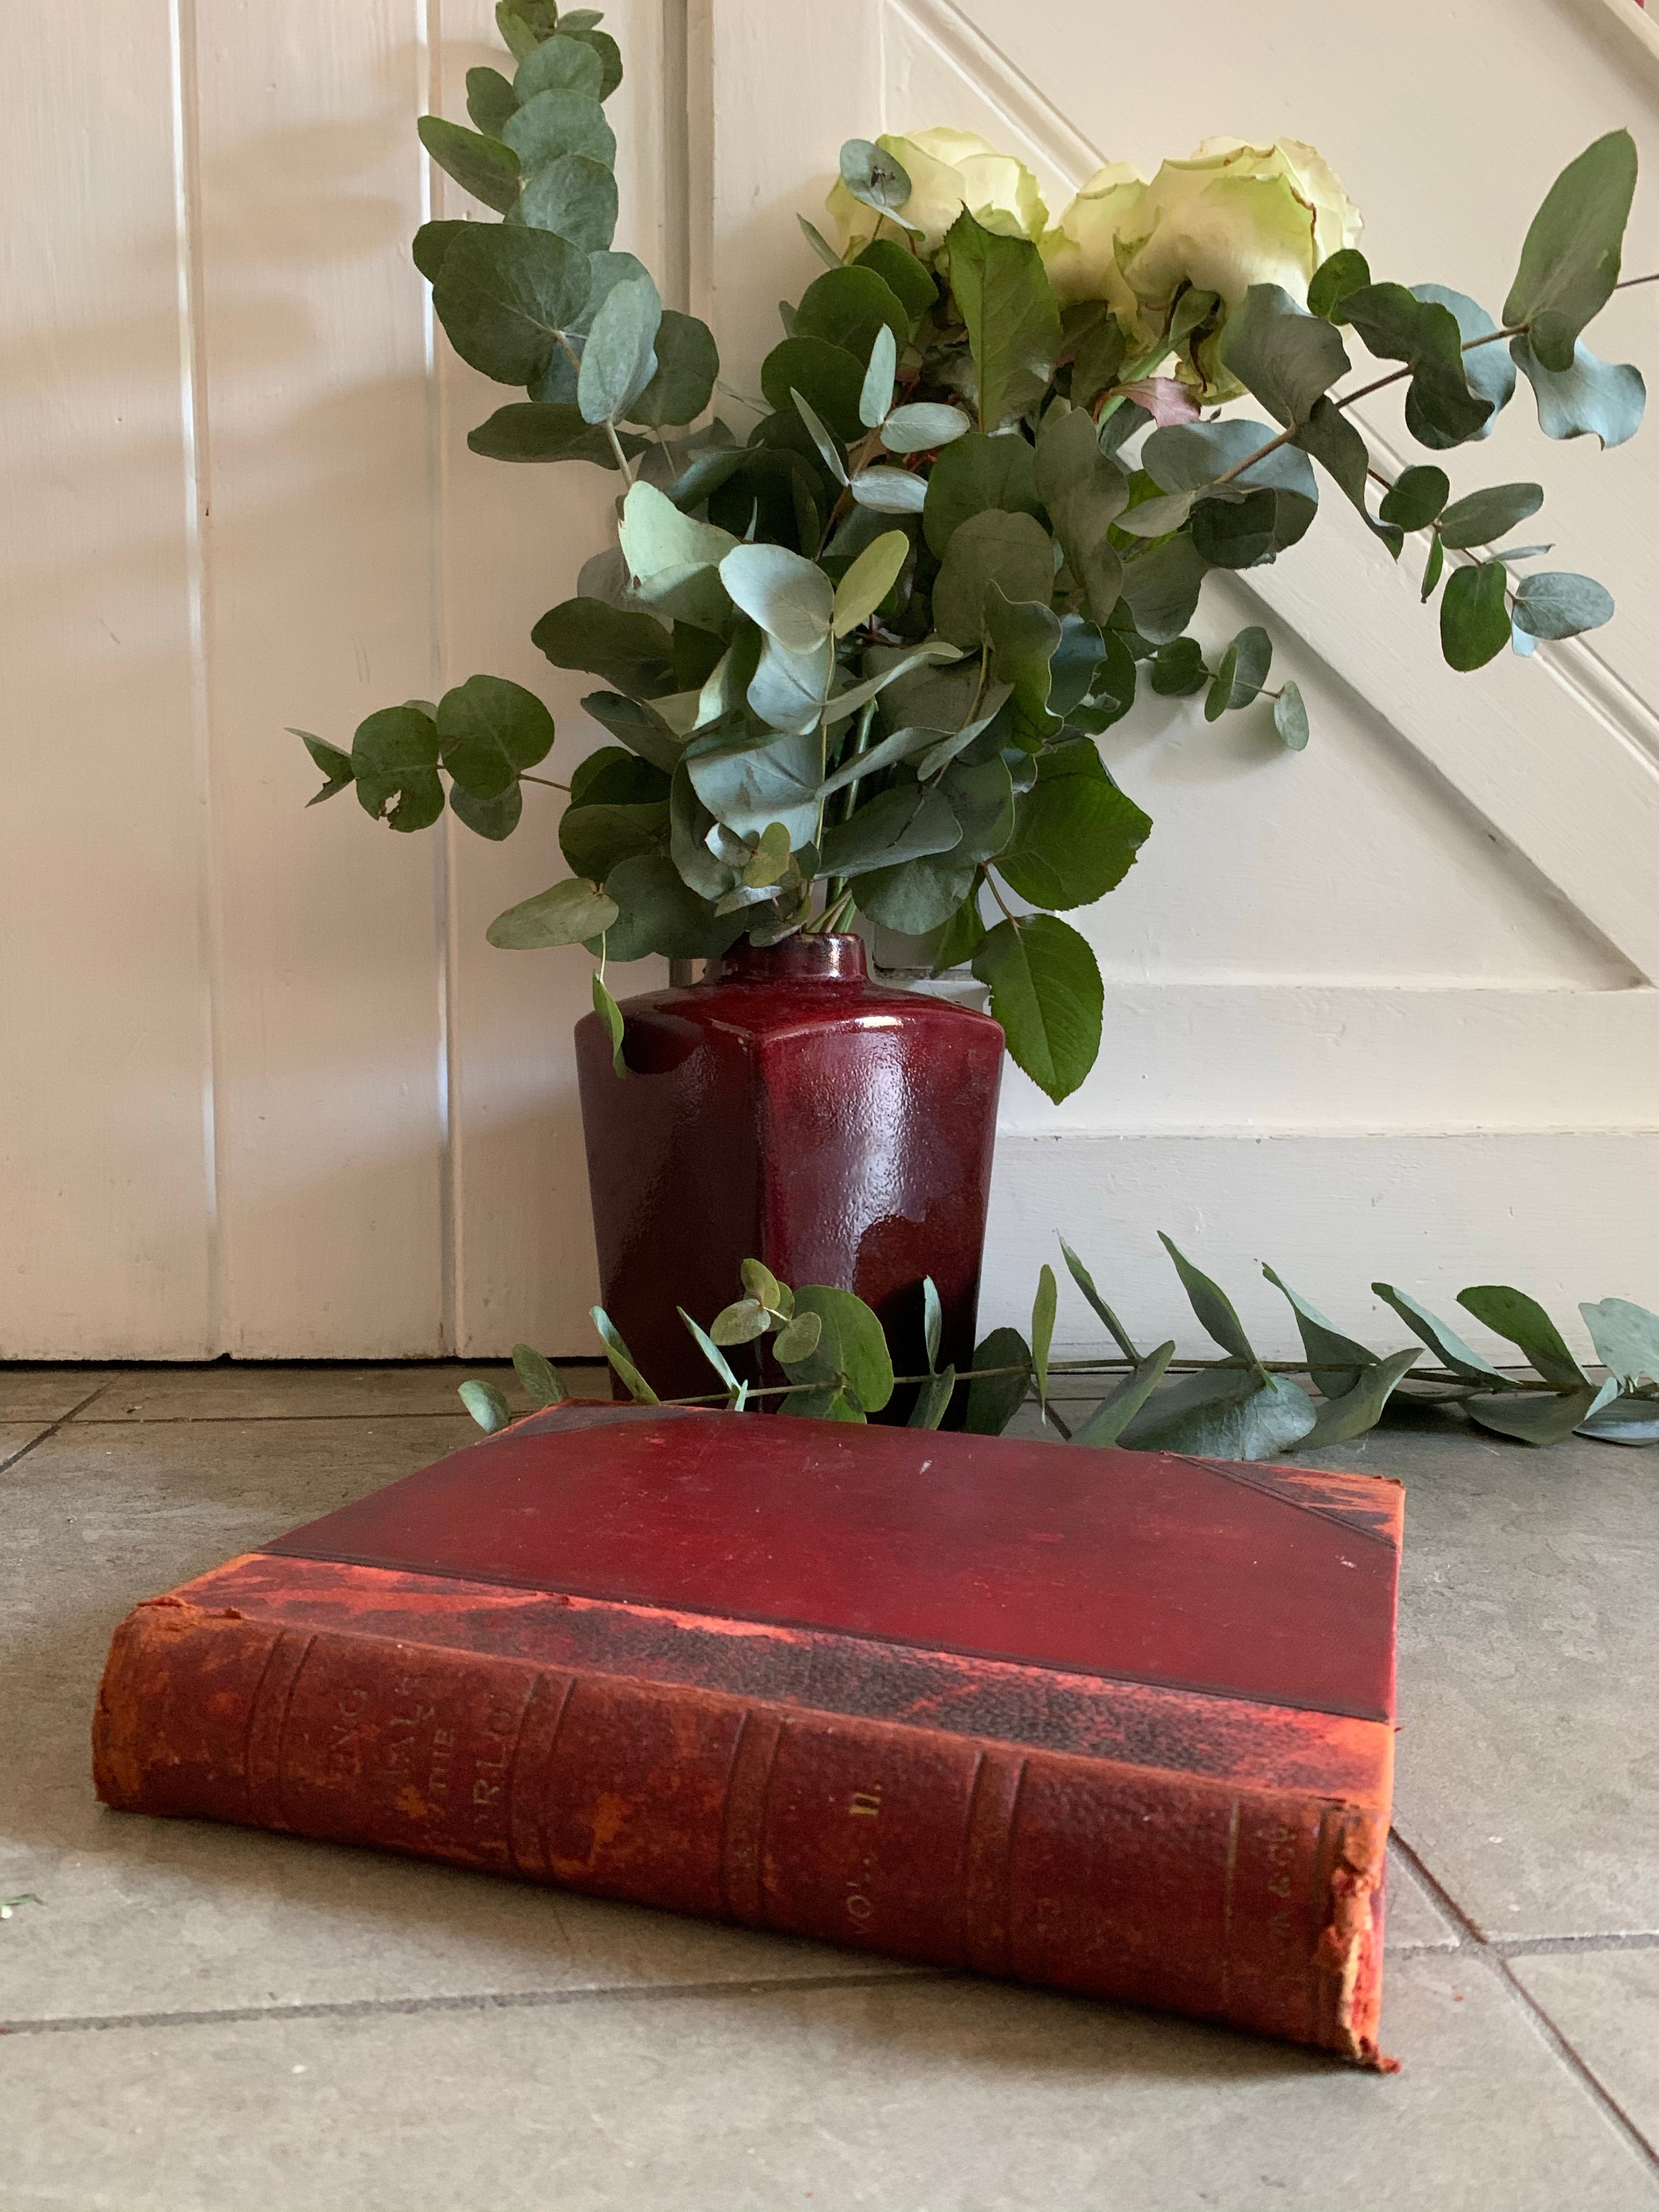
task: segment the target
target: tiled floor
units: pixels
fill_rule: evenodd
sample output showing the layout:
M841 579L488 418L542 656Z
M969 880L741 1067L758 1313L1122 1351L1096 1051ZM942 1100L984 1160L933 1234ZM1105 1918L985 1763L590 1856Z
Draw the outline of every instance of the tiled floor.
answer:
M452 1393L462 1369L0 1370L1 1899L32 1893L0 1925L0 2212L428 2212L477 2205L495 2212L1300 2212L1337 2203L1387 2212L1656 2212L1659 2177L1659 1455L1580 1443L1540 1454L1445 1425L1376 1434L1336 1456L1407 1480L1401 1754L1385 2039L1405 2068L1380 2079L1244 2037L289 1838L101 1813L88 1781L87 1720L110 1627L133 1601L429 1460L473 1433Z

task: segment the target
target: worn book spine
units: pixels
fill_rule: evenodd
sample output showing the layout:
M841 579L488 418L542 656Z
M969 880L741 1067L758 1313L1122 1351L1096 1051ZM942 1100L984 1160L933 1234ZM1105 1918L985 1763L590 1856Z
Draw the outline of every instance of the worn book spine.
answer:
M206 1818L414 1854L651 1905L1217 2020L1376 2063L1385 1820L1375 1808L1152 1767L1046 1751L686 1686L211 1611L173 1596L142 1605L118 1630L99 1698L94 1771L101 1800L124 1811Z

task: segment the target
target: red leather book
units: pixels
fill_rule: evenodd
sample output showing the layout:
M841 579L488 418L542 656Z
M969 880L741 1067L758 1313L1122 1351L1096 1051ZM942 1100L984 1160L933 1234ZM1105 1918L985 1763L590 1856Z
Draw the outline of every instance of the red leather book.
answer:
M1399 1486L1370 1478L955 1435L643 1407L579 1406L544 1412L137 1608L116 1632L94 1723L94 1779L104 1802L131 1812L204 1817L416 1854L592 1893L1220 2021L1376 2063L1383 1875L1391 1785Z

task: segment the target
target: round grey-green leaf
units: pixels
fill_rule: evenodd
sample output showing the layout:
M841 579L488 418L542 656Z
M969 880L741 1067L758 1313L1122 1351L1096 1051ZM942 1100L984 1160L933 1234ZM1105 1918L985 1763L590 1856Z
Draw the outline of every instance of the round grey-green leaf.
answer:
M1511 623L1506 602L1506 575L1502 563L1494 562L1457 568L1449 579L1441 602L1441 635L1443 657L1452 668L1467 672L1485 665L1510 641Z
M495 918L486 933L487 941L499 949L522 950L583 942L608 930L619 916L617 904L592 882L571 878L507 909Z
M557 233L590 253L609 248L617 220L618 196L615 176L606 166L585 154L566 154L536 171L526 183L518 204L518 217L525 224Z
M1285 681L1274 703L1273 720L1275 729L1287 748L1293 750L1304 750L1309 741L1310 729L1308 715L1299 687L1292 681Z
M1593 578L1571 572L1543 572L1525 577L1516 590L1513 611L1516 626L1534 638L1563 639L1600 626L1611 620L1616 609L1612 595Z
M503 384L528 386L546 368L558 345L560 335L574 323L587 302L592 279L587 253L556 234L520 226L477 224L451 243L434 284L434 307L453 344L468 364Z
M881 428L881 443L890 452L905 454L942 447L969 433L973 426L965 412L952 405L917 401L896 409L887 417Z
M584 419L592 424L617 420L642 393L658 371L654 342L663 312L654 282L648 276L619 283L610 291L595 316L583 349L578 381L578 404Z

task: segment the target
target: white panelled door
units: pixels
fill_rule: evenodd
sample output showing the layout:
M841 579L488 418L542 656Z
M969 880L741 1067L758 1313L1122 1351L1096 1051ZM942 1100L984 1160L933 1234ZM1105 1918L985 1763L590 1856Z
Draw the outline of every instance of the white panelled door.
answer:
M1212 582L1199 629L1212 640L1261 619L1308 700L1315 738L1297 757L1243 715L1208 727L1199 701L1145 701L1101 742L1115 775L1154 817L1152 837L1123 887L1079 921L1096 946L1107 983L1104 1050L1092 1079L1058 1110L1011 1068L1004 1099L984 1318L1019 1322L1060 1227L1152 1340L1193 1326L1153 1232L1164 1227L1236 1290L1261 1343L1295 1349L1288 1314L1253 1266L1265 1259L1346 1324L1399 1331L1367 1286L1390 1279L1439 1304L1470 1280L1519 1280L1571 1318L1578 1298L1659 1293L1659 815L1658 429L1614 454L1544 441L1522 401L1486 443L1449 456L1457 489L1535 475L1560 562L1603 577L1621 605L1613 628L1467 677L1446 671L1415 586L1420 546L1395 568L1334 494L1308 540L1273 568ZM1601 131L1629 124L1644 162L1626 269L1659 269L1659 41L1597 0L1336 1L1312 17L1302 0L1209 0L1165 10L1076 0L712 0L713 213L698 270L733 387L750 392L779 329L775 307L816 273L795 235L797 210L816 218L843 138L947 124L979 131L1036 169L1054 212L1108 158L1152 168L1214 134L1316 142L1370 218L1364 241L1377 276L1445 282L1500 302L1530 213L1559 167ZM1620 299L1598 326L1598 350L1659 365L1654 292ZM1409 450L1398 416L1376 401L1367 423L1387 448Z
M423 216L469 211L416 146L418 113L463 114L466 68L500 58L488 0L15 2L6 35L28 94L0 151L9 189L0 425L7 474L0 635L0 1358L383 1356L588 1349L593 1263L568 1034L587 993L580 957L492 953L487 920L562 872L547 810L498 848L456 829L394 838L341 800L308 815L315 777L286 724L343 740L367 711L489 671L535 685L558 715L564 770L599 738L528 637L601 538L616 483L593 471L510 469L471 457L465 436L501 399L435 337L407 241ZM1260 1255L1356 1328L1379 1275L1441 1301L1469 1279L1517 1279L1569 1315L1580 1296L1654 1297L1659 1194L1658 599L1659 426L1613 457L1537 439L1517 404L1492 444L1453 457L1461 486L1535 473L1562 562L1606 579L1621 616L1596 638L1462 678L1444 672L1413 592L1334 501L1298 555L1214 596L1212 635L1262 618L1310 702L1315 742L1292 759L1236 716L1209 730L1188 702L1146 702L1103 741L1114 770L1156 820L1127 885L1085 920L1109 981L1105 1050L1092 1081L1058 1111L1011 1073L999 1157L986 1319L1018 1318L1060 1224L1146 1328L1188 1334L1152 1232L1166 1226L1239 1291L1265 1349L1294 1342L1249 1263ZM739 393L814 270L794 217L817 215L843 138L945 120L980 130L1030 160L1058 204L1108 155L1152 166L1217 132L1315 139L1368 211L1374 265L1501 299L1527 214L1564 160L1615 122L1632 126L1646 163L1627 265L1659 268L1659 40L1603 0L1249 0L1156 9L1108 0L611 0L630 74L615 101L626 245L714 325ZM1659 365L1658 291L1607 316L1601 349Z

